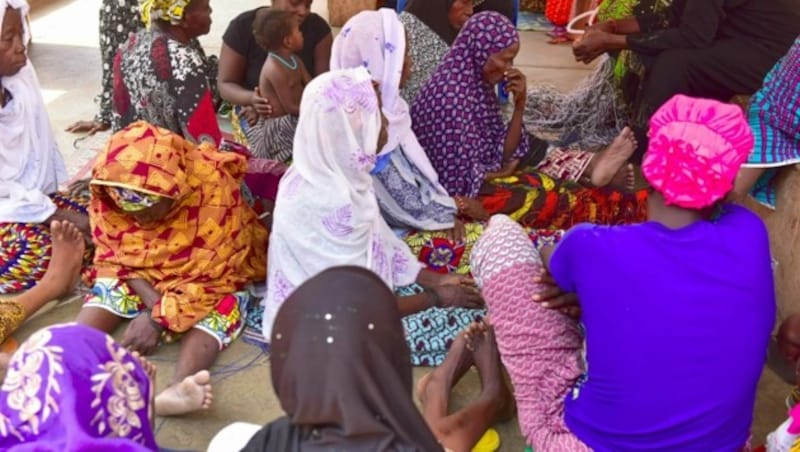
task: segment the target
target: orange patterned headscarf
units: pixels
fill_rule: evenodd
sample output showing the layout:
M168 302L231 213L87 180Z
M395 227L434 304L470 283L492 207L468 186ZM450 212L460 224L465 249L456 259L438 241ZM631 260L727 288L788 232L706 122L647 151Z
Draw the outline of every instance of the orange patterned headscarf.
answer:
M175 332L187 331L208 314L223 297L241 289L249 281L265 279L267 231L241 196L240 183L246 169L246 163L243 157L233 153L222 153L209 144L193 145L172 132L141 122L136 122L112 136L105 150L99 155L93 170L90 216L93 238L96 247L94 263L98 277L125 279L141 278L150 282L163 296L153 309L153 318ZM140 225L120 208L107 193L108 187L119 187L173 199L174 203L169 214L155 224Z

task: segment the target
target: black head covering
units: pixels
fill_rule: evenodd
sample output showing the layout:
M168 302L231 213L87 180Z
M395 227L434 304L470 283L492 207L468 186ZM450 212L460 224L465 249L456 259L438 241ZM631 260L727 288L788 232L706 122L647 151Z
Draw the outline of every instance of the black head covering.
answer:
M409 0L405 7L404 11L413 15L441 37L448 45L451 45L459 32L450 23L448 15L454 0Z
M369 271L358 267L338 267L322 272L299 287L283 304L275 320L271 340L271 368L273 387L287 416L268 425L252 438L245 451L443 451L412 401L412 376L409 353L395 296L378 277Z

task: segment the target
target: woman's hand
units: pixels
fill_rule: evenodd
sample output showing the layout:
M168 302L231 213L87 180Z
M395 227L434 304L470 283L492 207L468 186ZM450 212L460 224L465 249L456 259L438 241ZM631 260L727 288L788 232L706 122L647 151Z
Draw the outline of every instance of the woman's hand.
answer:
M452 242L456 244L463 243L466 236L466 231L464 223L460 220L457 217L454 221L454 226L451 230L447 231L448 239Z
M557 310L563 314L576 319L580 317L581 312L578 299L576 294L563 292L553 279L549 272L545 272L534 277L534 282L541 286L541 290L537 293L533 295L533 301L539 303L544 308Z
M260 91L260 87L256 87L253 92L251 96L251 100L250 104L255 111L259 116L266 117L271 117L273 113L273 109L267 98L263 97Z
M430 291L437 300L438 298L438 303L434 303L437 307L448 308L460 307L470 309L477 309L485 307L485 303L476 287L463 284L448 284L431 288L427 288L426 291Z
M475 220L483 221L489 219L490 215L479 200L465 197L456 197L456 205L460 207L459 214Z
M608 50L607 44L610 34L604 31L597 29L590 29L578 40L573 43L573 51L576 61L588 64L593 61Z
M504 76L507 83L505 87L506 92L514 95L515 107L517 109L524 109L527 99L527 81L525 76L522 72L515 68L512 68L506 72L505 76Z
M86 133L91 136L98 132L107 131L110 127L110 125L106 123L95 121L77 121L68 127L65 131L72 133Z
M586 31L592 30L599 31L607 33L614 33L616 27L614 21L610 20L606 21L601 21L587 27Z
M520 162L520 159L514 159L504 164L504 165L499 171L495 172L491 172L487 173L485 179L488 180L509 177L514 174Z
M474 279L466 275L455 273L449 273L445 275L442 275L438 282L438 286L457 285L455 286L461 285L474 288L476 287Z
M150 317L151 312L147 309L130 322L125 332L121 345L131 351L136 351L143 355L148 355L155 351L158 345L163 329L154 322Z

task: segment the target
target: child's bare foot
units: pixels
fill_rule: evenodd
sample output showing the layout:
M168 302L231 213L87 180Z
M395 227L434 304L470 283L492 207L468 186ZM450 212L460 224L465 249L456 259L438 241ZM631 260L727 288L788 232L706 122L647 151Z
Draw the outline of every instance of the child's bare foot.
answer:
M158 416L170 416L186 414L195 411L209 409L213 400L212 388L210 384L210 374L206 369L188 377L180 382L169 387L156 397L155 404L155 411Z
M593 186L598 187L602 187L607 185L611 182L635 151L637 144L634 133L629 127L625 127L607 148L599 152L593 159L590 179Z
M511 419L516 413L514 399L505 381L500 354L497 344L493 327L484 321L474 325L469 336L469 343L481 380L482 389L481 398L494 402L495 418L499 421L505 421Z
M58 298L71 292L79 279L85 246L83 234L72 222L55 220L51 224L51 234L52 250L51 259L45 274L37 285L46 290L51 298Z

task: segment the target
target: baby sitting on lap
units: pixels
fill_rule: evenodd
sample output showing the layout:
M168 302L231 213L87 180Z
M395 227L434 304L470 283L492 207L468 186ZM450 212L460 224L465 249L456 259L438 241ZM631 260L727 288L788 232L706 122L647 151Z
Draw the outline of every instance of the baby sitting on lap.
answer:
M246 132L252 153L255 157L277 160L285 162L291 159L293 141L298 119L300 101L305 86L311 78L301 59L295 53L302 50L304 42L297 17L290 12L272 9L263 9L258 11L253 26L253 32L258 44L268 52L268 57L263 65L259 80L259 92L268 100L273 109L273 114L271 118L260 117L258 123Z

